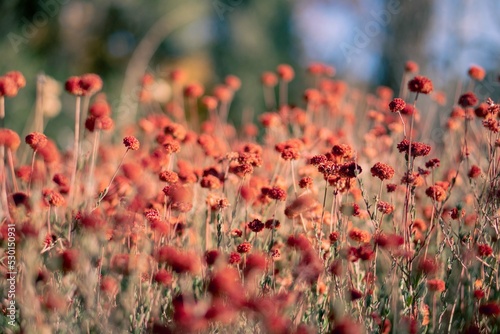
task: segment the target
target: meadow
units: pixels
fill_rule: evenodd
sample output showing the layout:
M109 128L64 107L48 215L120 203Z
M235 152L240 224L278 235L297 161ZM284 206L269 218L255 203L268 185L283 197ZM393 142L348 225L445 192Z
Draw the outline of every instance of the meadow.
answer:
M0 76L0 142L1 208L0 243L2 307L0 333L500 333L499 229L500 213L499 105L487 96L475 96L474 87L485 79L485 70L476 64L464 70L463 83L455 96L445 96L412 60L407 62L399 91L380 86L373 92L363 92L336 78L334 68L317 62L304 69L311 83L298 106L289 104L288 86L296 74L286 63L260 75L266 110L250 116L238 129L231 122L231 103L243 83L233 74L207 92L202 84L187 81L181 68L171 70L167 79L173 93L167 103L156 102L152 88L160 78L145 73L140 85L137 117L126 125L115 124L116 114L106 99L106 85L96 73L69 77L63 87L74 100L75 113L73 148L63 152L54 140L44 135L43 99L38 95L31 133L16 133L4 119L19 90L38 83L15 70ZM433 130L440 130L442 141L425 142ZM447 114L446 122L439 122L438 114Z

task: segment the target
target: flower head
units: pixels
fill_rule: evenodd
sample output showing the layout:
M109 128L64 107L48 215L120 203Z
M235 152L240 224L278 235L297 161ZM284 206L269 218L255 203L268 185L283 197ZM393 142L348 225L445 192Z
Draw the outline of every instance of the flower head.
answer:
M468 107L472 107L476 105L478 101L477 97L476 96L473 92L467 92L463 94L459 97L458 104L464 108Z
M486 73L484 69L481 67L477 65L473 65L469 68L468 73L468 75L473 79L478 81L482 81L485 77Z
M397 112L401 111L405 108L406 104L406 103L403 99L399 98L394 98L389 104L390 111L393 112Z
M46 136L44 134L36 132L34 132L26 136L25 141L34 151L36 151L46 146L48 140Z
M395 172L393 168L390 166L386 164L379 162L378 162L370 169L372 176L377 177L381 180L389 180L393 177Z
M424 76L416 76L408 82L408 89L412 92L414 92L424 94L428 94L432 92L433 90L433 85L431 80Z
M140 143L138 139L133 136L127 136L123 139L123 143L127 149L128 150L138 150L140 146Z

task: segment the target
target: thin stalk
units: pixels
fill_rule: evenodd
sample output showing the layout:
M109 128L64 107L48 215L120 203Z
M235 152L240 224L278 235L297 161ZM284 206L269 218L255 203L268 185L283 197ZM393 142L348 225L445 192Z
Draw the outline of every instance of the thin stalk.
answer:
M18 192L18 186L15 174L12 151L9 147L7 150L7 155L9 167L12 178L13 183L15 192Z
M280 95L279 93L280 106L284 106L287 105L288 97L288 85L286 81L282 80L280 80L279 85L279 89Z
M71 173L70 190L70 203L73 203L76 196L75 194L76 192L75 186L76 182L76 173L78 165L79 147L80 127L81 99L80 95L76 97L75 114L75 119L74 140L73 157Z
M328 186L328 181L326 181L323 199L323 208L321 218L318 227L318 223L316 223L316 230L315 228L316 237L318 245L318 255L321 255L321 238L322 224L323 222L326 209L326 202Z
M35 159L36 155L36 150L34 150L32 155L31 170L28 183L28 187L27 191L28 197L30 196L32 180L34 172Z
M119 171L122 164L125 158L127 153L128 153L129 149L127 149L122 157L120 162L111 179L107 186L104 190L99 196L98 201L96 205L96 209L99 206L102 200L107 194L111 185Z
M94 185L94 173L96 161L97 153L99 145L100 137L100 130L96 130L94 134L93 146L92 151L91 160L89 170L87 177L87 184L85 188L87 196L85 197L89 198L92 196ZM87 203L91 203L90 201Z

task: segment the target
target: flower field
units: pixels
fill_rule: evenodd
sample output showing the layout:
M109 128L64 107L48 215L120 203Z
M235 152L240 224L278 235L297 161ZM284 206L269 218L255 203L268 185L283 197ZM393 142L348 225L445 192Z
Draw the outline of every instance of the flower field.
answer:
M288 86L295 76L294 68L284 64L260 76L266 108L237 128L231 124L232 102L243 83L232 74L210 91L186 79L182 69L171 70L167 79L173 92L167 103L157 103L151 90L158 78L146 73L141 80L137 118L121 126L105 95L106 85L96 73L69 77L64 86L74 102L74 139L70 150L61 150L54 140L44 135L43 100L39 97L30 133L15 133L4 119L19 90L37 81L13 70L0 77L0 192L1 205L0 248L1 300L0 333L500 333L500 290L499 269L500 189L499 128L500 106L488 96L476 96L473 88L485 78L485 70L476 65L464 70L463 83L455 96L445 96L414 62L408 61L398 93L385 86L366 94L335 78L335 68L315 62L306 69L309 83L298 106L289 103ZM425 142L434 129L442 133L442 142ZM447 115L446 122L440 122L437 113Z

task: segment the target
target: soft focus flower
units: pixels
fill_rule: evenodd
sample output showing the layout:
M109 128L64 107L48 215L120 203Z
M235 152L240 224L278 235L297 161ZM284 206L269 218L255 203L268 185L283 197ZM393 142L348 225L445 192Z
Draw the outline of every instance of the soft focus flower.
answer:
M431 93L433 90L433 85L431 80L424 76L416 76L408 82L408 89L412 92L427 94Z

